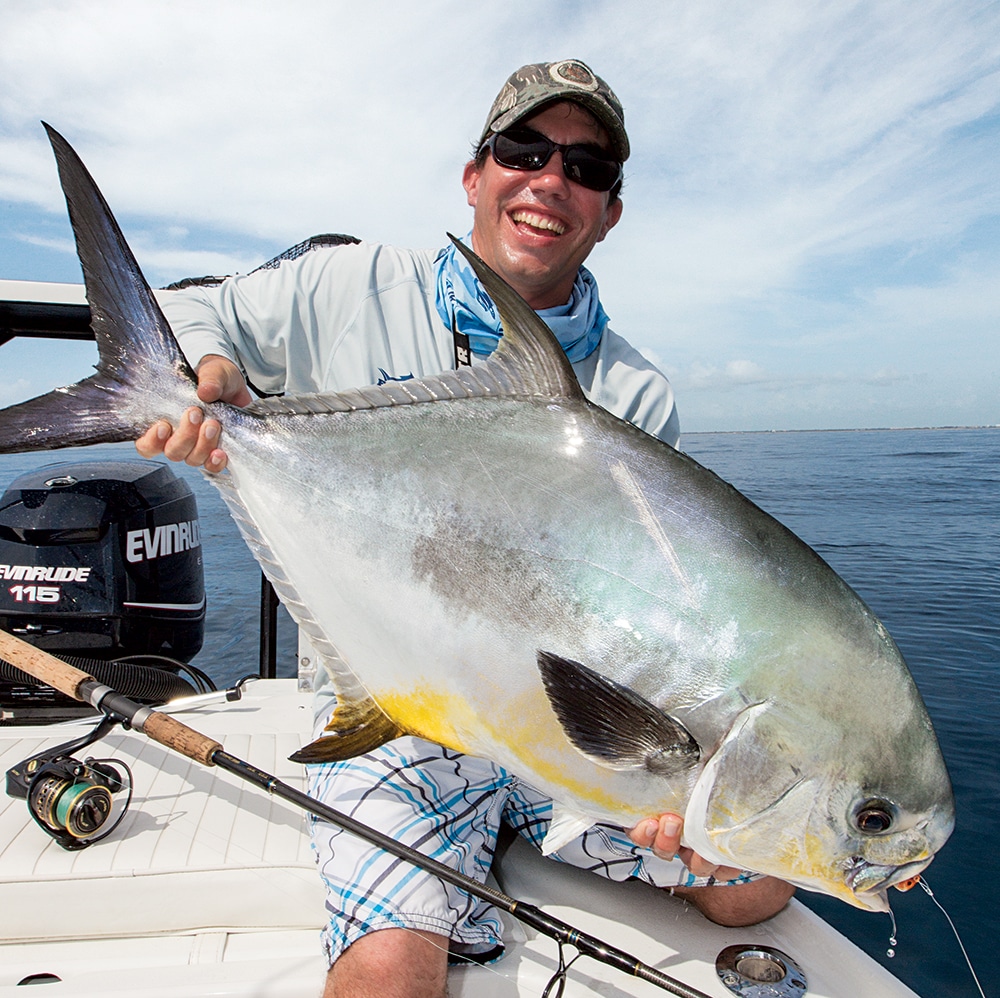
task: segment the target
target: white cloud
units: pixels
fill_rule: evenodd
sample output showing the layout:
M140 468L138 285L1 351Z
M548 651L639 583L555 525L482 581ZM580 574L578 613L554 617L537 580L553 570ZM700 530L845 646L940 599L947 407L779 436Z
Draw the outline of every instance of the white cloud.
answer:
M60 342L57 350L49 342L25 339L15 339L0 348L5 371L23 372L19 377L12 379L0 379L0 406L7 406L45 393L54 387L72 384L92 374L97 358L97 350L94 342Z
M759 364L753 361L743 359L729 360L722 368L697 364L693 365L684 378L685 383L694 388L724 390L731 388L752 385L759 386L772 385L780 381L775 375L770 374Z
M56 239L41 237L25 233L16 233L13 237L26 244L51 249L60 253L71 254L75 256L76 251L75 244L72 239Z
M946 266L940 279L922 285L906 284L879 287L870 294L867 301L873 313L883 323L911 333L915 330L934 329L945 323L952 325L960 336L963 330L983 334L993 334L996 340L1000 338L1000 299L1000 252L961 256Z
M166 280L171 282L182 277L227 276L238 273L248 273L265 261L257 257L243 257L232 254L194 251L187 249L172 250L153 247L144 248L141 243L133 248L141 267L146 272L170 275Z

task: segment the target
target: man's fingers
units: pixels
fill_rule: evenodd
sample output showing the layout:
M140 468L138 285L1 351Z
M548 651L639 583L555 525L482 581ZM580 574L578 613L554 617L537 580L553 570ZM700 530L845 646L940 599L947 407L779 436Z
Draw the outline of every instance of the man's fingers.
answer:
M651 848L655 839L658 828L658 819L647 819L639 823L627 832L631 840L635 845L646 848Z
M170 424L160 420L136 443L140 453L146 456L161 452L171 461L183 461L192 466L205 466L206 470L213 472L221 471L227 464L227 455L218 447L221 429L219 422L214 419L206 419L201 409L194 407L187 410L175 429L168 433L156 451L156 444L160 443L164 425L170 431Z
M190 465L215 473L222 471L228 463L228 456L220 447L221 426L217 419L207 418L199 407L191 407L184 414L175 428L167 420L160 420L147 430L136 442L137 451L144 457L151 458L161 454L173 461L183 461ZM249 405L252 399L241 371L229 358L217 355L206 355L198 366L198 398L205 403L220 401L240 406Z
M165 443L172 433L172 426L166 420L161 420L152 425L136 442L136 448L140 455L148 459L159 455L163 453Z
M692 850L686 847L679 850L678 854L693 875L700 877L714 877L718 880L732 880L737 878L744 872L738 868L719 865L711 862Z
M683 822L679 816L667 813L661 816L658 823L657 832L652 847L654 854L661 858L672 859L679 851Z
M178 424L165 442L163 452L168 459L174 461L186 461L195 448L204 418L203 411L195 406L185 411Z
M229 367L235 367L227 359L213 355L208 355L202 359L198 366L197 371L198 380L197 393L200 400L206 403L216 402L223 399L229 385L230 377Z
M194 446L185 459L186 463L194 467L207 466L213 455L225 454L218 447L221 426L216 419L205 419L199 410L189 410L189 416L195 420L198 427L198 434ZM220 459L216 456L212 464L219 463ZM214 467L208 470L222 470Z
M677 854L680 844L683 822L681 817L672 813L666 813L657 818L647 819L637 824L628 833L632 842L639 846L649 848L660 858L670 860Z
M221 449L215 449L209 455L204 464L205 470L211 473L218 473L224 470L228 462L228 457L225 451Z
M730 880L738 878L743 871L733 867L720 866L704 858L689 847L681 847L683 820L680 816L669 812L660 815L658 819L652 818L641 821L629 831L629 837L636 845L651 849L658 858L669 860L679 856L692 874L699 877L714 877L719 880Z
M241 407L249 404L252 400L244 378L238 367L230 359L217 355L206 355L198 365L198 396L201 401L209 403L221 400Z
M714 876L719 868L717 864L712 863L699 855L689 848L684 848L679 851L679 856L684 862L690 872L696 876L703 877Z

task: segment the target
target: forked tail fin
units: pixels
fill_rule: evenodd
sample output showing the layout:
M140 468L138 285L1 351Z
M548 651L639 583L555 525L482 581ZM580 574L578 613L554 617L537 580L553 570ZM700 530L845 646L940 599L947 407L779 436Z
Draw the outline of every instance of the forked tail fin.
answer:
M104 198L77 154L59 132L44 124L55 155L82 266L99 355L96 374L72 386L62 388L0 412L0 451L9 453L134 439L160 415L178 416L178 404L196 404L194 377Z

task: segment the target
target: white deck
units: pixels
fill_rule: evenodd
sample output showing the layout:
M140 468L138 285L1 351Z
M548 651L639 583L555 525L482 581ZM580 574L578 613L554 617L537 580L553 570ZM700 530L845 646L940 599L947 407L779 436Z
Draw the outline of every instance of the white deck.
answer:
M233 996L244 998L308 998L321 992L324 973L317 932L324 916L323 895L311 857L304 814L224 772L198 766L137 734L119 730L82 754L119 757L133 769L136 794L127 817L109 838L79 852L65 852L33 823L24 801L0 797L0 998L24 998L17 983L32 974L49 973L61 978L37 993L55 998L93 998L120 995L166 998ZM711 996L727 997L714 969L716 954L730 944L770 945L790 955L804 971L815 998L900 998L914 994L798 902L762 926L733 930L712 925L685 904L638 883L613 884L542 858L526 844L515 843L499 868L501 888L622 949ZM299 787L303 768L285 761L309 737L309 697L296 693L292 679L251 682L243 701L182 713L184 722L223 742L227 751ZM510 920L507 956L491 968L459 968L452 971L451 992L457 998L539 995L556 966L557 945ZM651 996L665 993L583 957L571 971L566 996ZM0 728L0 765L4 770L43 748L83 732L78 724L53 728Z

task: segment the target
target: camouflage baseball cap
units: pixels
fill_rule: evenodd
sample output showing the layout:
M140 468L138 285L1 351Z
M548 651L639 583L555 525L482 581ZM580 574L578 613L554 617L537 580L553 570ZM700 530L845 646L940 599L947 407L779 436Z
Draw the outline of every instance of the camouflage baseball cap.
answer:
M557 62L532 64L521 67L511 75L493 103L479 142L480 147L492 133L503 131L546 104L558 100L567 100L578 104L594 115L610 136L615 156L623 163L628 157L630 150L624 123L624 113L620 102L605 81L592 72L581 60L569 59Z

